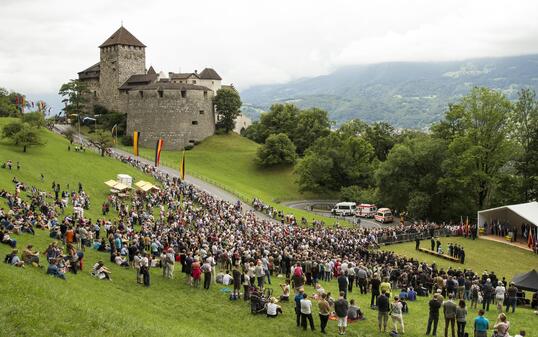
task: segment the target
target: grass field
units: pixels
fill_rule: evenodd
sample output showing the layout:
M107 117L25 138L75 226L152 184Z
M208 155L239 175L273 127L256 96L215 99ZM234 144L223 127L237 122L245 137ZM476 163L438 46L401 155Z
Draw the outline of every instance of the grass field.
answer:
M334 224L336 219L320 216L310 212L294 209L284 206L279 202L292 200L315 199L330 199L338 196L332 195L318 195L310 193L301 193L298 189L292 167L281 167L265 169L257 166L254 162L256 151L259 145L248 139L234 133L227 135L215 135L208 138L191 150L186 152L186 173L208 181L236 195L246 202L251 202L254 197L258 198L287 214L295 214L296 218L304 217L309 220L314 219L324 220L327 224ZM182 151L168 151L164 150L161 154L161 163L173 168L179 167ZM155 154L154 149L140 148L140 155L145 158L153 160ZM132 147L122 147L122 149L131 152ZM341 224L346 223L341 220Z
M231 302L216 284L208 291L188 287L177 270L175 280L163 279L159 269L152 269L152 286L146 289L136 284L134 271L106 263L108 255L87 248L85 255L85 269L77 275L69 274L67 282L46 276L43 270L31 267L21 269L0 263L0 336L231 336L320 336L317 306L314 310L314 318L318 333L305 332L295 327L295 317L291 304L283 304L284 315L274 320L260 315L254 316L250 314L248 305L242 301ZM4 169L0 170L0 189L14 190L11 180L14 175L26 182L48 190L52 180L77 186L79 179L92 198L92 208L86 213L98 218L100 205L108 190L102 182L113 177L118 173L126 173L140 178L149 179L128 166L90 152L83 153L67 152L67 142L60 137L44 131L48 142L44 147L30 149L29 153L24 154L17 148L0 143L0 162L8 159L21 162L21 172L9 172ZM478 241L472 245L465 242L470 263L479 270L501 267L496 260L504 258L511 273L523 272L536 265L537 258L521 257L518 250L504 250L500 243ZM376 312L368 309L369 296L354 293L349 298L355 298L366 313L367 320L350 325L348 336L380 336L376 329ZM427 300L421 298L416 302L410 304L410 313L404 317L406 324L406 336L424 336L427 317ZM511 334L524 327L530 337L538 324L538 317L527 309L518 309L515 315L509 314L512 325ZM16 236L19 249L30 243L42 252L51 241L46 231L38 231L35 236L24 234ZM100 258L112 269L112 282L96 280L89 275L88 269ZM386 247L396 251L403 246L403 253L415 256L414 249L408 249L408 244ZM337 336L336 323L331 321L328 328L329 336ZM10 251L8 246L0 244L0 254L2 258ZM323 286L328 290L336 293L335 281ZM473 258L488 253L481 262ZM495 313L491 310L487 316L493 321ZM41 184L39 176L43 172L46 180ZM281 294L274 284L275 294ZM430 262L431 256L425 256L426 261ZM307 292L312 293L312 289L308 287ZM282 278L273 281L283 282Z

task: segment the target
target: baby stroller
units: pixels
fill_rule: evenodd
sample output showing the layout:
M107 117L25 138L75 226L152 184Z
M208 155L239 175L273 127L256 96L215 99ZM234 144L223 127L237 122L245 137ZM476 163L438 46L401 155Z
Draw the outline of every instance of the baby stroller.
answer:
M273 290L269 288L264 289L266 290L261 290L255 287L251 287L250 292L251 312L252 314L265 313L266 311L266 306L272 296Z

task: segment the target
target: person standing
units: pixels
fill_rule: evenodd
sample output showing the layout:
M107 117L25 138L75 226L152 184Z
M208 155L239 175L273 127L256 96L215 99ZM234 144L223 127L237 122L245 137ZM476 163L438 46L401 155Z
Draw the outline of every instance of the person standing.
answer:
M429 302L429 314L427 328L426 335L430 335L431 331L433 336L436 336L437 329L439 317L439 310L441 306L441 304L438 299L438 294L434 294L432 299ZM433 331L432 328L432 323L433 325Z
M456 310L457 331L457 333L458 337L464 337L465 333L466 320L467 312L465 300L461 299Z
M312 314L312 303L308 298L307 294L303 292L303 299L300 301L301 319L303 330L307 330L307 319L309 322L309 324L312 332L315 330Z
M331 309L329 304L327 300L326 299L327 295L328 294L324 293L321 295L321 299L318 304L319 311L320 325L321 333L326 334L326 331L325 331L328 321Z
M204 289L208 290L210 287L212 275L211 271L212 269L212 267L209 259L206 259L204 264L202 265L201 270L204 274Z
M341 274L337 279L339 290L339 292L343 292L344 294L344 298L347 298L348 284L349 282L347 277L347 273L345 274Z
M150 285L150 281L149 264L149 260L145 251L142 253L142 257L140 260L140 272L142 275L143 279L143 283L145 287L149 287Z
M385 293L382 289L380 297L379 295L377 299L378 317L378 324L379 332L381 332L381 328L383 325L383 332L386 332L387 323L388 319L388 314L390 309L389 300Z
M449 299L442 304L444 316L445 318L445 322L444 337L448 337L448 332L449 324L451 327L451 337L455 337L455 325L457 306L453 301L453 294L452 293L448 294L448 298Z
M515 311L516 306L517 302L517 297L518 289L512 281L507 291L507 295L508 299L507 300L506 313L508 313L510 308L511 306L512 308L512 313L516 312Z
M303 298L304 290L303 288L300 288L296 294L294 298L295 305L296 319L296 323L297 327L301 326L301 303L300 303Z
M433 236L431 238L431 251L435 251L435 240Z
M501 337L509 337L508 331L510 327L510 323L507 319L506 315L504 313L500 313L497 319L496 325L495 323L494 328L496 332L496 336Z
M391 317L394 331L399 332L398 327L399 324L401 327L401 333L404 334L405 332L403 317L402 313L403 305L400 301L399 297L397 295L395 298L394 296L394 301L391 305Z
M491 280L489 277L482 289L483 296L482 309L489 312L489 308L490 304L493 294L494 290L492 286Z
M347 313L349 308L349 304L345 298L345 293L342 291L340 291L339 298L335 303L335 312L338 319L338 329L339 335L343 335L346 333L347 323Z
M372 280L370 281L371 289L371 308L375 308L377 305L377 299L380 294L380 287L381 281L379 278L377 273L374 273L373 276Z
M415 249L418 250L419 250L420 246L420 240L418 236L415 238Z
M487 337L487 333L489 328L489 323L488 319L484 317L485 310L481 309L480 309L478 313L478 315L474 320L474 325L475 337Z

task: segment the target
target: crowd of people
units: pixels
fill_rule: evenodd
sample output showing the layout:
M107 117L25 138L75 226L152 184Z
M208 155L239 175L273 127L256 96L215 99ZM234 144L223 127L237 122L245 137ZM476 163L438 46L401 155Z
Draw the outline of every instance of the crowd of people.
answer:
M279 222L261 219L254 211L244 211L239 203L229 203L131 157L111 153L118 159L143 171L161 182L163 189L147 192L135 191L131 198L110 197L102 204L103 218L92 220L78 212L65 216L64 211L68 203L74 207L89 206L89 199L80 184L77 192L56 192L57 184L52 184L53 193L28 188L17 180L14 193L2 190L0 196L7 199L8 211L0 210L1 241L12 246L14 250L9 263L22 266L26 261L40 265L39 256L29 247L29 253L20 261L17 256L16 241L11 234L25 231L33 233L36 228L48 230L51 238L59 240L66 246L63 250L54 240L44 253L48 263L47 274L65 279L68 272L75 274L83 267L84 250L90 247L110 255L110 263L136 270L136 282L150 287L150 268L162 268L163 277L174 278L175 266L179 265L188 285L209 289L218 279L220 283L233 286L231 298L238 299L242 289L244 299L248 300L253 289L263 289L273 281L275 275L282 275L287 281L282 287L282 300L289 299L290 291L294 290L298 326L314 328L311 297L319 303L321 330L324 331L328 317L333 314L338 319L339 333L344 334L348 316L360 318L364 313L353 303L347 301L355 286L362 296L371 296L370 307L378 310L379 330L385 332L389 315L395 332L404 333L403 313L407 310L407 301L413 301L416 297L433 295L433 299L445 305L444 298L470 301L472 306L481 296L483 309L487 311L497 289L505 280L499 280L494 272L477 273L467 269L440 268L435 264L430 264L376 249L380 237L396 237L404 233L432 233L440 229L455 233L461 231L461 227L427 223L376 229L328 227L316 222L310 226L298 226L296 222L282 217ZM110 270L100 261L92 267L92 274L100 279L110 280ZM338 300L334 300L318 282L336 280L339 290ZM267 316L276 317L280 311L276 299L271 298L267 306ZM513 295L518 293L511 287L504 294L513 313L516 305ZM431 322L434 336L436 331L435 313L430 305ZM117 219L105 219L112 207L118 214ZM308 295L306 289L310 286L314 295ZM26 201L22 193L29 193ZM403 290L396 295L396 289Z

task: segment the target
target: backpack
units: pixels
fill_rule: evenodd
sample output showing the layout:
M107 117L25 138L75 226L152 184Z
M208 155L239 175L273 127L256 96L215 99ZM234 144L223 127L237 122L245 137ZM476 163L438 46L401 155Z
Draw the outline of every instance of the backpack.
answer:
M294 270L294 276L299 277L303 276L302 275L302 268L296 267Z

